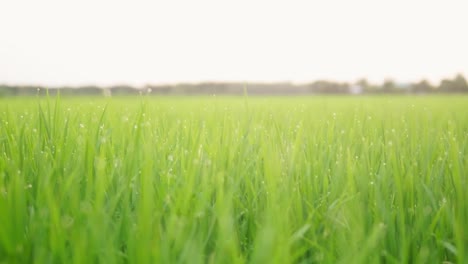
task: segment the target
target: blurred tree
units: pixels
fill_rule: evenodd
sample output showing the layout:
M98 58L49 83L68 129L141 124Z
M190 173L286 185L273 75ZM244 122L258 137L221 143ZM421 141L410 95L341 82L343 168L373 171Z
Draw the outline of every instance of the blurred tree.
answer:
M15 92L15 88L14 87L10 87L5 85L0 85L0 97L7 96L15 95L14 94Z
M361 87L363 92L366 93L374 93L379 91L379 87L368 82L368 80L364 78L357 80L356 85L357 85Z
M453 82L455 91L458 92L467 92L468 90L468 84L466 80L462 74L457 74Z
M440 93L441 92L455 93L468 92L468 85L466 80L463 75L459 74L458 73L453 80L447 79L443 79L440 84L439 89Z
M368 80L364 78L360 79L356 82L356 85L358 85L362 87L363 89L367 89L370 86Z
M441 80L440 84L437 90L439 92L451 92L452 86L453 88L452 81L448 79L444 79L442 80Z
M426 80L423 80L417 83L413 84L412 83L411 90L412 92L417 93L429 93L434 91L434 87Z
M382 92L387 93L392 93L397 91L397 89L396 85L394 81L390 79L386 79L383 84L382 87Z

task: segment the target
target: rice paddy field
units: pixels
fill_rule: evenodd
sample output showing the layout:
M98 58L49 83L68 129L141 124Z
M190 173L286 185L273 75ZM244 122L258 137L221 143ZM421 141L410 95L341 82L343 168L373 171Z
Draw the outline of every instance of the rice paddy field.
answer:
M0 263L468 263L468 96L387 97L142 97L122 98L0 98Z

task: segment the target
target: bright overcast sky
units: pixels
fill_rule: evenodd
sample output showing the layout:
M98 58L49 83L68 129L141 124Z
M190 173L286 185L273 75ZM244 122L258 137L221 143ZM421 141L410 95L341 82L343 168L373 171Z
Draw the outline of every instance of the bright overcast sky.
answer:
M468 0L445 0L435 1L396 0L296 1L292 0L274 1L239 0L155 1L43 0L39 1L1 0L0 5L0 83L19 84L70 85L94 84L107 85L123 83L132 84L213 81L292 81L299 82L323 79L354 81L362 77L375 81L391 78L401 81L411 81L425 78L434 81L460 73L468 74Z

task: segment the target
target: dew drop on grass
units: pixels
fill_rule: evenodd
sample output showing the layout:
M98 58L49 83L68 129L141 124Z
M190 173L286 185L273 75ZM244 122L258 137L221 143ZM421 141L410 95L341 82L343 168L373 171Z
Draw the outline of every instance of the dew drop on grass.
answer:
M447 200L444 196L441 201L439 203L440 206L442 206L446 204L447 202Z

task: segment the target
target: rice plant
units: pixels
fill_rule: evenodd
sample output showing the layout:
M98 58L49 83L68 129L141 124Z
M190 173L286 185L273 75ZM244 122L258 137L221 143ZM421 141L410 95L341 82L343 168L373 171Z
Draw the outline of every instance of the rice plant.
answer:
M0 263L443 263L468 263L468 195L466 191L468 167L468 96L413 97L169 97L153 98L144 96L136 98L12 98L0 100Z

